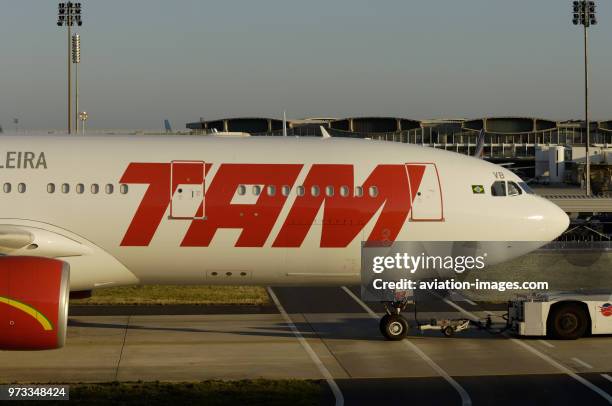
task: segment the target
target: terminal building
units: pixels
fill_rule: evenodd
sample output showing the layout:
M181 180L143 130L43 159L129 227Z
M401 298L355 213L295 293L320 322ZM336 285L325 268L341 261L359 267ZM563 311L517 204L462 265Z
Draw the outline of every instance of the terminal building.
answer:
M529 117L487 117L475 119L453 119L419 120L400 117L369 117L327 118L312 118L287 121L287 131L288 135L309 136L321 136L320 126L328 127L330 135L338 137L367 138L417 144L454 151L459 153L470 154L474 152L479 131L484 129L485 133L484 158L494 161L536 160L536 147L544 145L585 146L586 128L583 121L558 121ZM282 135L283 120L273 118L226 118L212 121L202 120L185 125L195 134L203 134L219 132L241 132L256 136L264 135L271 136ZM607 148L612 146L612 120L590 123L590 137L592 146Z

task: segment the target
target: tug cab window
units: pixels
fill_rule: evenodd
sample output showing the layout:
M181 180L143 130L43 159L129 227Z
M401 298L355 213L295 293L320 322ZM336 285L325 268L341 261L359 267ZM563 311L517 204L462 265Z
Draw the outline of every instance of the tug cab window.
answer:
M514 182L510 181L508 183L508 195L510 196L514 196L522 194L520 187Z
M492 184L491 189L491 195L494 196L506 196L506 182L504 181L496 181Z

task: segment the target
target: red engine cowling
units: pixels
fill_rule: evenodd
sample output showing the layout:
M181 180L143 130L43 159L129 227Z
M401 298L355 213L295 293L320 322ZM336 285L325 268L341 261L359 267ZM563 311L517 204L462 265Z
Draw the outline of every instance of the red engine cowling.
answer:
M65 342L68 314L69 288L69 265L65 262L59 260L36 257L5 256L0 258L0 350L43 350L61 348Z

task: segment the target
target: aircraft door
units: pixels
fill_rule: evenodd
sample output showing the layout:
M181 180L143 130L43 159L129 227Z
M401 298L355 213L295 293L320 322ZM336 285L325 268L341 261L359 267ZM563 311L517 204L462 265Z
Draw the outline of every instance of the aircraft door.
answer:
M205 219L205 186L204 182L205 172L205 163L200 161L171 161L171 180L170 191L171 195L170 208L170 219Z
M408 169L411 194L416 194L412 204L410 221L444 221L443 204L443 199L439 176L435 163L415 163L413 164L407 164ZM418 172L415 167L412 171L410 166L417 167L424 167L423 175L420 184L410 174Z

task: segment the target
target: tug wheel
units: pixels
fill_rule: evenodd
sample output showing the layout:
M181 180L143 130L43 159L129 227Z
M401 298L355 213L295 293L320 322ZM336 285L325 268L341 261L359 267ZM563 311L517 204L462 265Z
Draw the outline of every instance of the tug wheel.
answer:
M550 336L557 339L574 340L584 336L587 330L588 324L588 317L583 308L575 303L567 303L552 309L548 317L547 330Z

